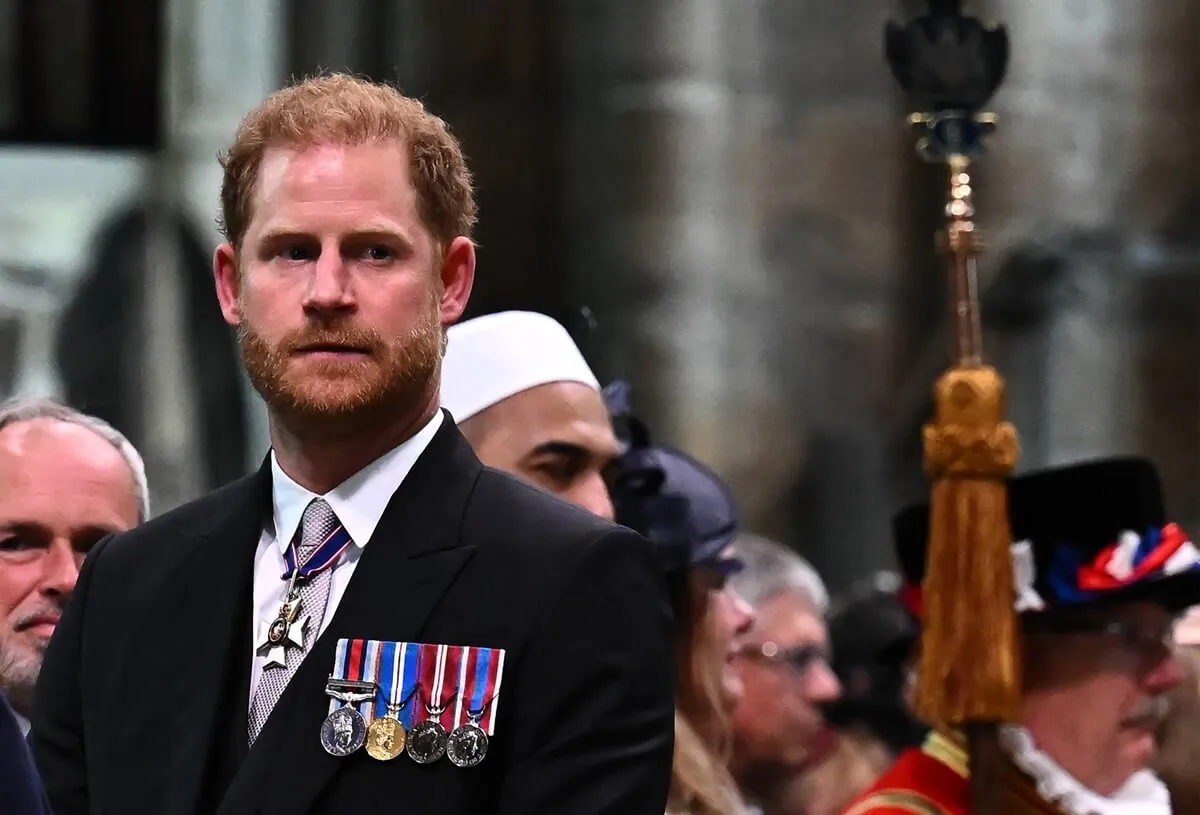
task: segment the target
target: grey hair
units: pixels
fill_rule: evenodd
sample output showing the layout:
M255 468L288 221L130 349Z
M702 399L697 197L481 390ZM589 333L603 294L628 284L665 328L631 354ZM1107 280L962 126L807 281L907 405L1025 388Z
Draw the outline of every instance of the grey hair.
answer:
M106 421L45 398L17 396L0 402L0 431L14 424L39 419L49 419L76 425L94 433L112 445L119 452L129 468L134 480L139 509L139 523L147 520L150 514L150 498L144 462L140 454L127 438Z
M824 616L829 606L829 596L826 586L816 570L808 561L791 549L779 543L757 535L743 533L737 537L733 545L734 550L744 563L746 568L730 577L729 584L750 606L756 609L777 595L787 592L799 592Z

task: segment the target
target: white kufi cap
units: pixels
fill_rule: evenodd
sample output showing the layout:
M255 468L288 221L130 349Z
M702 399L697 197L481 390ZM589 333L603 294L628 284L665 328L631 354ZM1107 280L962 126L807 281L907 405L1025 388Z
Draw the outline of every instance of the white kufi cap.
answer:
M508 397L537 386L558 382L578 382L599 391L601 386L563 325L546 315L522 311L508 311L482 316L450 327L447 332L447 347L442 366L441 405L460 423Z

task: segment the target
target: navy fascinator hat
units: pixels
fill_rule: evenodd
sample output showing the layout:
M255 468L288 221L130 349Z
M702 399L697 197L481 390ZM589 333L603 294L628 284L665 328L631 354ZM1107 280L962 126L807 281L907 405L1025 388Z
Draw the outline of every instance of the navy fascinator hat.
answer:
M743 564L736 558L725 554L739 530L739 517L731 492L723 480L702 464L678 449L653 441L647 427L630 409L628 385L616 381L605 389L605 397L623 452L609 469L608 484L617 522L642 534L654 546L665 571L675 573L701 568L727 574L740 570Z

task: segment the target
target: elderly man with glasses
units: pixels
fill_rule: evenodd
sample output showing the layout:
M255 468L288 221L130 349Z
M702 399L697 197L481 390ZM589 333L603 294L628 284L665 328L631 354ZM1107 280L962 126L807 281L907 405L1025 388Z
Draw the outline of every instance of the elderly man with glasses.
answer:
M735 544L735 551L746 567L731 577L729 586L753 608L758 621L744 639L735 659L744 691L733 713L734 743L731 769L745 797L764 815L787 815L803 774L829 751L836 740L825 720L821 707L839 698L842 689L829 663L829 640L823 616L828 603L827 590L814 569L796 553L776 542L743 534Z
M1001 728L1001 739L1008 765L996 794L1006 812L1074 815L1170 815L1168 790L1149 768L1158 748L1159 729L1168 709L1166 693L1179 684L1183 675L1172 646L1174 616L1200 600L1200 553L1180 527L1167 522L1158 477L1151 463L1137 459L1109 459L1036 473L1012 480L1009 495L1017 610L1020 614L1024 654L1023 709L1019 720ZM970 812L967 757L959 733L934 731L922 747L910 749L847 813L881 815L916 812L957 815ZM894 524L911 609L920 617L929 509L920 505L900 514Z

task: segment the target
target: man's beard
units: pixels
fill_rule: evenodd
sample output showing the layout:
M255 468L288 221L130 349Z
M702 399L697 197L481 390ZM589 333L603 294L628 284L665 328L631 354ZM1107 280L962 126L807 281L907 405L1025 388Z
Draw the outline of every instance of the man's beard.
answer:
M32 704L34 691L41 669L46 643L32 651L13 639L0 641L0 690L18 713L28 718Z
M438 316L436 299L404 338L387 338L375 330L353 324L349 319L314 321L303 329L290 333L273 346L246 321L238 327L239 343L249 380L279 421L294 433L324 438L353 437L399 419L429 394L431 381L437 376L443 351L443 334ZM291 369L295 350L316 345L344 347L364 351L361 356L325 362L309 362L303 374Z

